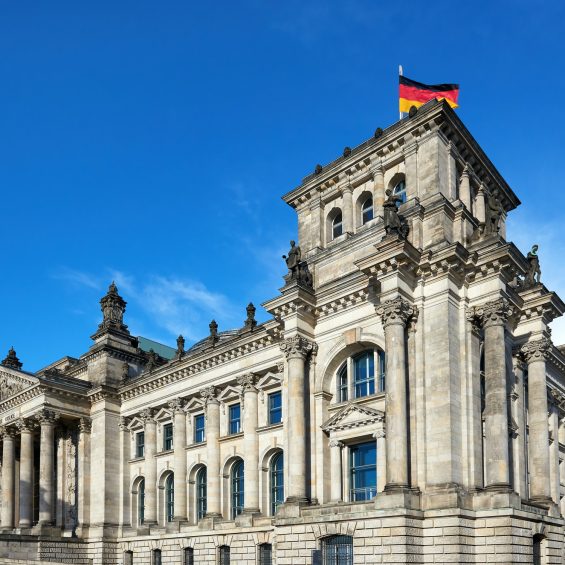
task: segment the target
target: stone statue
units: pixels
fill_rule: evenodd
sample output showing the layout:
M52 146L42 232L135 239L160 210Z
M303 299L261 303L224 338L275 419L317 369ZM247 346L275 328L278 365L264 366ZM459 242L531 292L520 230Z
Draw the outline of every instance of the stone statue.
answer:
M185 338L181 335L179 335L176 341L177 345L176 356L177 359L181 359L184 355L185 353Z
M218 325L216 321L212 320L209 325L209 329L210 333L209 337L210 341L214 344L218 341Z
M541 271L539 259L537 252L539 246L536 244L532 246L531 251L527 255L527 259L529 263L529 266L524 279L522 286L522 288L527 289L531 288L536 285L540 284L541 278Z
M129 375L129 366L128 362L124 361L122 365L121 379L120 380L121 384L125 384L127 382Z
M487 198L485 214L486 215L485 224L485 235L493 235L498 234L500 227L500 220L504 211L501 201L494 193L490 193Z
M408 227L403 217L399 213L397 203L402 203L402 197L393 194L392 189L388 188L385 193L387 198L385 200L383 204L384 224L386 235L385 237L391 235L397 235L403 239L406 239L408 232Z
M147 363L145 367L145 371L151 373L157 366L157 355L153 349L150 349L148 353L148 359Z
M256 309L253 303L250 302L246 308L247 317L244 323L244 328L252 330L255 326L256 328L257 323L255 319Z
M285 261L289 271L285 278L288 283L295 281L303 286L312 287L313 279L308 267L307 262L301 260L301 251L300 247L296 245L294 240L290 240L291 247L288 253L288 256L284 255L282 256Z
M12 346L8 352L6 357L0 364L3 366L15 369L21 369L22 365L16 354L16 352Z

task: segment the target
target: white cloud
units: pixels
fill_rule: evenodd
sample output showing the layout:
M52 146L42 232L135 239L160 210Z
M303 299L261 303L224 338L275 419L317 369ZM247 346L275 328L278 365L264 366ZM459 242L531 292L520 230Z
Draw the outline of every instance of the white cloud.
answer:
M81 286L99 290L103 288L103 282L100 277L96 277L88 273L76 270L67 267L63 267L53 274L53 278L66 281L76 286Z

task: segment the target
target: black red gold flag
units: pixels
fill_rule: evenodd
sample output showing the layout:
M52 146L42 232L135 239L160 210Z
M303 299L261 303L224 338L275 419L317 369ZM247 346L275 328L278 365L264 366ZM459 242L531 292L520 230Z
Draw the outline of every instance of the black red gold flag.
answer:
M452 108L458 107L457 101L459 92L459 84L444 84L428 85L409 79L401 75L399 77L399 108L400 112L409 112L411 106L419 107L430 100L435 99L445 99Z

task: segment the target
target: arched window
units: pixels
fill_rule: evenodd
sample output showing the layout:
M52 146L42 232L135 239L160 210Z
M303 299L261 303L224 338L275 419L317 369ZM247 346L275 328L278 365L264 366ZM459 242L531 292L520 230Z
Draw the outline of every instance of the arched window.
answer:
M334 239L342 235L343 231L343 224L342 215L341 211L337 213L333 219L332 224L332 238Z
M138 486L138 495L137 493L138 498L137 502L138 510L138 526L144 523L145 499L145 480L141 479Z
M205 466L198 471L196 478L196 492L197 514L197 520L201 519L206 515L207 509L207 470Z
M225 545L219 547L219 565L230 565L230 547Z
M284 502L284 456L281 451L272 457L270 464L270 480L271 502L271 514L274 516L279 505Z
M385 354L380 350L368 350L348 358L341 366L337 372L336 377L336 397L338 402L344 402L351 398L359 398L368 396L385 390Z
M185 547L183 551L183 565L194 565L194 552L193 548L189 547Z
M234 519L243 512L244 504L244 462L240 459L232 466L231 489L232 500L231 511L231 518Z
M272 565L272 545L267 543L262 543L264 544L259 545L259 565Z
M407 201L406 188L405 181L401 180L394 186L393 191L393 195L397 196L401 198L399 205L404 203Z
M373 199L372 197L368 197L363 203L361 208L362 214L362 223L363 225L372 220L374 216Z
M154 549L153 551L152 549L151 561L151 565L162 565L162 557L161 550L159 549Z
M174 476L172 473L167 476L165 483L165 506L166 522L173 522L174 512Z
M334 535L324 539L322 544L323 565L353 565L353 540L352 536L340 535Z

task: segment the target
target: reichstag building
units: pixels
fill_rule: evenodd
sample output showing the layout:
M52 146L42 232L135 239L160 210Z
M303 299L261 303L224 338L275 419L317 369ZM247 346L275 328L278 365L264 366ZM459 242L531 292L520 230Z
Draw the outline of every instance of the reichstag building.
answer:
M565 564L565 347L552 342L549 324L565 311L563 300L543 285L536 245L525 255L506 238L507 217L521 202L455 113L445 102L431 101L327 164L319 166L283 198L298 216L298 234L284 258L288 271L276 296L264 304L270 320L257 324L253 303L242 309L242 326L225 332L212 320L207 337L187 348L181 335L172 348L129 333L125 297L113 282L101 300L101 320L80 358L65 357L34 373L28 373L12 348L0 365L1 497L0 564L63 563L85 565L353 565L387 563L492 563Z

